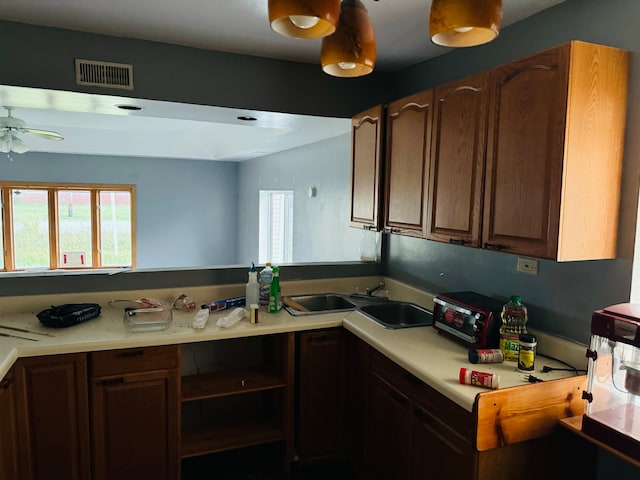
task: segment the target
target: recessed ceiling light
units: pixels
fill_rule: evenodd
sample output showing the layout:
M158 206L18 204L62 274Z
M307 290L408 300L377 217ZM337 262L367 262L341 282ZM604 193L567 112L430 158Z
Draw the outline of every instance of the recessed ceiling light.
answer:
M139 111L143 110L143 107L136 105L121 104L115 106L119 109L130 111Z
M238 120L247 121L256 121L257 119L257 118L250 116L238 116L237 118Z

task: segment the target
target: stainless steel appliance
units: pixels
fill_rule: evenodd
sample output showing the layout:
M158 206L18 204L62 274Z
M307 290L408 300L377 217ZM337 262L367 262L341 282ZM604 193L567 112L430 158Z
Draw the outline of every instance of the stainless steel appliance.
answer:
M499 333L503 301L470 291L439 293L434 299L433 325L436 330L470 348L499 348Z

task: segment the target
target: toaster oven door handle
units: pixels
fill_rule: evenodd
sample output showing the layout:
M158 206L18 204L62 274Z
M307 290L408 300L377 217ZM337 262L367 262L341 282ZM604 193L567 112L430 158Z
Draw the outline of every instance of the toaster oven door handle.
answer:
M434 297L433 301L438 304L442 306L447 307L459 312L463 313L467 315L474 315L474 312L458 305L452 304L437 297Z

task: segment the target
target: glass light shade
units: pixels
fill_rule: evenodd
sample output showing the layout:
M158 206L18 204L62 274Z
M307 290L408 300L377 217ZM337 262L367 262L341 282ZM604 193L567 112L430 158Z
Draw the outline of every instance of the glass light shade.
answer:
M366 75L373 71L376 58L376 43L374 29L366 9L360 0L343 0L341 6L341 12L336 31L331 35L323 39L321 50L321 63L324 72L330 75L340 77L356 77Z
M429 26L429 34L434 44L450 47L467 47L479 45L490 42L499 35L500 24L502 16L502 0L433 0L430 13Z
M4 153L8 153L13 152L19 154L25 153L30 150L28 147L20 138L9 132L4 135L0 137L0 152Z
M268 5L269 21L273 30L282 35L299 38L320 38L332 34L335 30L340 12L340 0L269 0Z

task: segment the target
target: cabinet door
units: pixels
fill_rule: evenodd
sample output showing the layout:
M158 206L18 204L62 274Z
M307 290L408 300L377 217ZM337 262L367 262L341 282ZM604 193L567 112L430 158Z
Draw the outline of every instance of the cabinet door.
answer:
M91 381L91 417L93 448L93 470L95 480L115 478L121 480L142 478L177 479L179 470L178 453L179 438L178 425L179 398L178 367L180 363L179 347L175 345L123 349L94 352L90 353Z
M399 480L410 479L412 452L412 403L406 396L377 375L372 373L370 377L370 405L368 447L368 475L364 478L386 480L390 479Z
M389 232L424 238L426 217L424 205L428 186L428 176L431 141L431 130L433 107L433 90L428 90L393 102L388 106L386 127L387 131L387 142L385 171L386 187L385 229Z
M354 335L349 333L349 386L348 417L349 421L348 430L349 434L348 453L352 465L359 478L365 478L367 454L366 450L367 428L369 422L368 411L369 399L368 401L370 361L369 359L370 349L369 345Z
M18 359L15 366L18 434L20 465L20 478L50 480L54 471L57 478L85 480L90 478L89 429L86 358L84 354L69 354Z
M555 259L557 248L564 146L565 116L567 103L569 48L561 47L492 70L488 136L483 235L483 246L508 252Z
M93 445L94 480L109 479L124 480L146 478L175 480L178 476L178 370L161 370L137 374L129 374L113 377L100 377L92 379L92 423Z
M427 238L433 240L478 247L482 241L480 237L486 134L487 102L488 96L488 72L476 75L435 88L434 117L429 180L430 184L427 208Z
M18 476L17 463L17 444L15 418L16 414L15 407L15 400L14 375L11 370L0 382L0 480L17 480Z
M437 418L420 407L416 406L414 411L413 426L412 475L412 479L419 480L430 478L440 479L474 480L476 472L476 453L470 444L466 442Z
M352 120L352 154L351 177L351 226L379 230L381 226L380 206L382 166L381 162L383 107L379 105L354 116Z
M299 356L299 410L298 433L298 451L301 462L339 458L344 455L346 446L347 371L345 367L347 362L346 337L341 329L330 331L308 332L300 334Z

